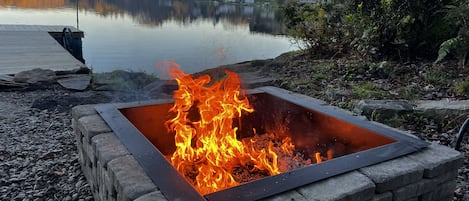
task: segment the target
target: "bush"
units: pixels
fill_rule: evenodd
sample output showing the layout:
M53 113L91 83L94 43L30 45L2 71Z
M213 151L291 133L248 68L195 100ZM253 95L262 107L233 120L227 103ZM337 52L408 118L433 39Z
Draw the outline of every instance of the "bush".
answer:
M362 37L363 39L358 41L359 45L375 48L377 53L381 56L385 56L414 59L418 57L432 58L437 53L439 44L455 33L454 32L444 17L446 15L443 11L448 4L449 6L452 0L376 0L368 1L354 0L351 5L356 11L354 13L362 27L357 30L363 34L367 33L367 37Z
M448 17L448 6L462 4L463 0L372 0L368 1L360 0L346 0L338 4L327 4L323 3L305 4L289 3L284 10L287 27L291 30L291 34L298 40L303 42L307 48L313 48L310 52L315 53L320 52L328 55L349 50L360 54L365 57L370 57L390 59L415 59L419 57L434 59L438 52L441 43L456 36L458 32L458 24L452 23L453 18ZM461 13L467 13L467 9ZM462 18L458 14L458 19Z
M290 2L282 9L285 16L286 25L291 36L293 36L299 45L309 51L311 54L319 56L331 56L342 53L348 49L352 38L343 17L346 7L341 4L325 4L321 3L309 4L305 4L294 2Z
M447 6L447 13L446 17L447 21L453 25L457 31L457 35L441 43L436 61L439 62L449 54L452 53L459 59L460 66L463 67L467 64L467 60L469 49L469 2L465 2L461 0L456 5L452 6Z

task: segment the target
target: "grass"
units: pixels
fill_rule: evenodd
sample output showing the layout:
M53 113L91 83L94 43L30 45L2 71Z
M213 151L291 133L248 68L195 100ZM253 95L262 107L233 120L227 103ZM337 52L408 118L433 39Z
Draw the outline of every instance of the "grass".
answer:
M456 82L454 87L455 91L458 95L467 96L469 95L469 81L465 80L457 82Z
M383 97L387 95L387 93L383 90L378 87L377 86L375 83L368 81L369 82L364 82L359 84L355 86L353 86L353 93L359 98L374 98Z

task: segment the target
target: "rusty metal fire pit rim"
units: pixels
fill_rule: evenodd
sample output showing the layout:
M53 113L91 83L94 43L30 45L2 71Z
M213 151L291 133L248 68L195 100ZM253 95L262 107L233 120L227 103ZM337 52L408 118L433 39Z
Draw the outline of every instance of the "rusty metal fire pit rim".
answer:
M296 188L302 186L326 179L330 177L348 173L363 167L394 159L394 158L409 154L416 150L411 149L402 142L397 142L390 144L381 146L332 159L325 162L295 169L281 174L263 178L249 182L233 187L213 193L204 196L209 200L256 200L291 190ZM390 148L395 151L395 156L380 158L380 153L389 151ZM268 186L262 192L254 189L259 189L255 186ZM292 189L291 185L292 179L294 182L296 187Z
M335 118L355 125L368 130L379 133L399 141L408 141L417 146L428 146L429 142L425 142L412 136L389 129L377 124L372 124L367 120L361 119L356 116L325 106L303 99L301 99L296 96L289 93L285 90L270 86L255 88L256 93L262 92L267 93L276 97L303 107L308 108L314 108L315 111L331 116Z
M150 101L112 104L100 105L96 106L95 108L100 115L113 130L113 132L124 145L141 166L151 179L158 187L165 196L170 200L183 200L206 201L206 199L199 194L185 179L166 159L162 153L141 133L137 129L119 110L120 109L128 107L134 107L138 104L143 104L145 105L153 103L160 104L168 103L168 100L156 100L154 101ZM160 171L166 173L161 176L155 173Z
M158 149L121 113L120 109L170 103L175 101L171 99L164 99L126 103L119 103L100 105L96 106L96 110L111 128L119 139L140 164L148 175L169 200L228 200L255 200L293 189L320 180L391 159L414 152L428 145L427 143L386 128L358 118L349 114L301 99L282 90L274 87L262 87L248 91L249 94L266 93L306 108L313 108L320 112L372 131L382 134L396 140L396 142L339 157L322 163L296 169L285 173L264 178L202 196L192 186L170 163ZM270 186L267 188L253 190L260 186ZM159 172L165 172L165 174L156 174ZM295 184L291 185L292 179Z

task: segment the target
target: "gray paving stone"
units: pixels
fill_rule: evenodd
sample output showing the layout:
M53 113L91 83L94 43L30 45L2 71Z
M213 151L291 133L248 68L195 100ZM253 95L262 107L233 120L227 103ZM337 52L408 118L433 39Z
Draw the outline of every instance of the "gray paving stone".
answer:
M302 195L308 199L306 200L315 201L367 201L372 199L374 194L375 186L371 180L362 174L357 171L346 173L335 177L326 179L321 181L298 188L297 191Z
M386 193L376 194L375 194L372 200L373 201L392 201L393 195L391 192L384 192Z
M369 117L373 115L379 118L390 118L395 117L401 114L409 113L413 111L413 106L408 101L404 100L361 100L356 105L353 110L356 114L367 116Z
M408 156L413 160L417 161L422 164L423 167L425 167L424 173L424 177L428 178L432 178L442 174L449 171L455 170L462 166L464 157L461 153L455 150L445 146L436 143L432 143L429 147L417 153Z
M84 137L82 146L85 154L85 156L87 156L93 166L95 164L97 159L96 157L96 153L92 146L90 141Z
M431 179L434 183L439 184L445 183L445 182L453 180L456 180L458 173L457 169L456 169L449 172L443 174Z
M114 186L116 186L117 196L117 200L122 201L132 200L136 199L141 196L156 190L157 188L138 163L131 155L127 155L111 160L108 164L108 169L111 178L114 182Z
M97 159L102 163L104 167L107 167L107 163L113 159L122 156L127 155L131 154L130 153L127 149L119 140L113 133L103 133L105 134L100 134L93 137L92 140L92 146L95 151L96 151Z
M104 133L111 132L111 130L107 124L105 122L100 116L96 114L96 115L85 116L80 118L78 121L78 127L82 132L85 138L86 139L90 141L92 137L98 134Z
M415 110L424 113L428 115L441 116L453 115L462 114L466 114L469 110L469 100L455 100L457 101L439 100L435 101L429 100L425 100L421 101L418 101Z
M136 201L167 201L167 200L164 196L160 191L155 191L153 192L152 192L142 196L135 200Z
M295 201L307 201L309 200L301 195L301 194L294 190L292 190L287 192L286 192L276 195L271 196L267 198L262 199L259 201L284 201L288 200Z
M439 201L452 201L454 196L452 193L451 195L449 195L445 197L438 200Z
M404 186L399 188L395 190L393 190L393 201L403 201L407 200L412 199L430 191L435 188L436 185L432 180L426 179L421 180L421 181Z
M381 193L391 190L416 182L422 178L424 169L420 164L406 157L402 157L400 158L384 162L371 166L363 168L358 170L370 178L376 185L376 192Z
M456 182L455 180L451 180L439 185L438 186L437 188L430 192L421 195L419 201L437 201L447 199L447 197L453 197L453 194L456 187Z
M414 198L410 198L406 200L403 201L419 201L418 197L412 197Z
M72 108L72 117L77 120L84 116L86 116L98 114L94 107L97 105L93 105L89 104L91 105L82 105L76 106Z

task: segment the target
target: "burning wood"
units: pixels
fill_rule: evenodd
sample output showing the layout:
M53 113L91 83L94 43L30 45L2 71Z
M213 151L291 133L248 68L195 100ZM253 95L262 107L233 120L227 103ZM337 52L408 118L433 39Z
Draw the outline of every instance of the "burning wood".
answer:
M250 181L267 176L274 175L300 167L311 164L311 160L305 159L301 153L295 151L295 147L292 143L290 137L280 137L273 133L257 134L250 138L238 139L237 135L238 127L233 124L233 120L245 114L254 112L254 108L250 104L243 91L240 87L240 81L236 73L226 71L227 77L223 80L209 85L211 78L207 75L196 78L183 73L173 62L169 69L169 73L178 82L178 89L174 93L175 103L169 111L175 113L175 117L166 122L169 132L175 134L175 140L176 150L170 158L172 165L193 184L200 194L206 194L235 186L241 183ZM316 163L323 160L317 152Z

